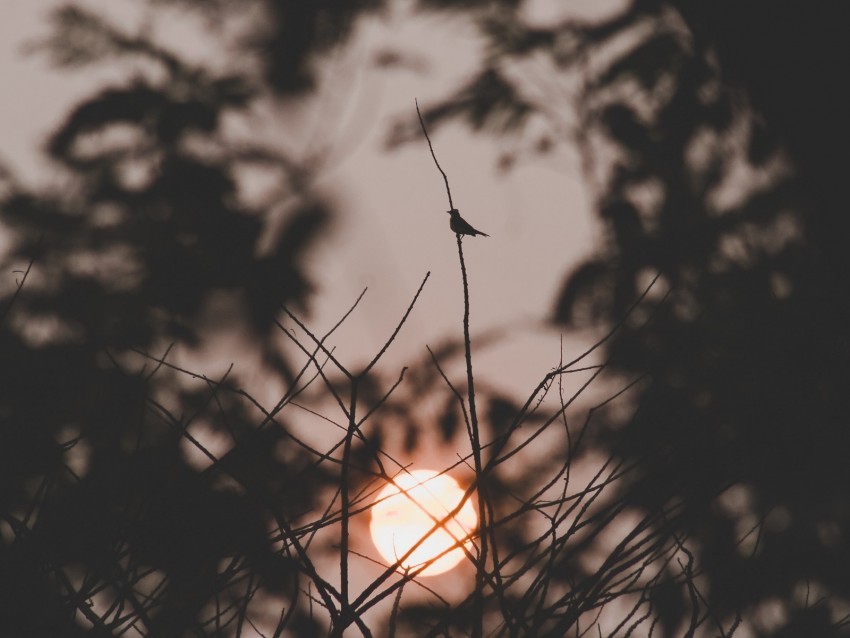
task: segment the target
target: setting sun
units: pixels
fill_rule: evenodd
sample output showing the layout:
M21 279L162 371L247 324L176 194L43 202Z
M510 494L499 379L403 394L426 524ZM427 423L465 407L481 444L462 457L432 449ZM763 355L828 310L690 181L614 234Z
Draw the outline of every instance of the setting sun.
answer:
M464 492L453 478L430 470L418 470L397 476L394 484L389 484L379 493L371 510L370 532L374 543L383 558L389 563L394 563L421 539L461 501ZM455 516L431 534L401 564L402 569L415 568L423 563L434 561L419 575L432 576L449 570L464 558L463 548L459 547L447 552L459 540L467 537L477 524L477 516L470 498Z

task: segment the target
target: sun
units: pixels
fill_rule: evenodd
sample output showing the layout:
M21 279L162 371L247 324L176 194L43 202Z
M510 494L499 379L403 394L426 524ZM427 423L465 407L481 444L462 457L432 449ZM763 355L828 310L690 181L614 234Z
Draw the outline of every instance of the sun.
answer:
M371 510L370 532L374 543L383 558L390 564L394 563L405 554L433 528L436 521L441 521L461 502L464 492L455 480L448 476L432 470L416 470L398 476L379 493ZM464 504L459 511L440 528L433 531L400 565L401 569L415 568L425 563L431 563L418 575L423 576L433 576L450 570L465 557L463 549L457 545L458 541L468 537L479 521L470 498Z

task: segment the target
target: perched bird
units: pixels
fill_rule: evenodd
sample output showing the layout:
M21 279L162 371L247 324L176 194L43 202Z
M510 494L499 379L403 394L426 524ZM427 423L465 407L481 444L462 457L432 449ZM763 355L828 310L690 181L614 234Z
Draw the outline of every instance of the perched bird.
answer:
M482 235L486 237L490 237L487 234L477 230L462 218L458 210L454 208L446 212L451 215L450 224L451 230L458 234L471 236Z

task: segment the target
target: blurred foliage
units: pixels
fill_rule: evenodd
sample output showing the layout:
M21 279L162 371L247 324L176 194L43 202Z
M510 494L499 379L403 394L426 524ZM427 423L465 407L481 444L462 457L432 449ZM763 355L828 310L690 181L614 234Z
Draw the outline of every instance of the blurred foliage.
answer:
M4 527L0 563L0 629L3 635L112 635L136 616L154 636L221 635L220 622L204 623L213 602L244 606L260 586L290 600L288 620L309 625L299 599L298 568L286 551L274 549L269 536L270 512L295 519L315 506L315 497L334 477L297 454L301 448L283 434L284 424L255 430L262 417L249 402L212 383L191 387L181 372L137 354L181 350L208 353L210 326L225 325L259 348L282 382L290 381L295 373L277 351L274 321L282 304L305 311L312 285L305 271L305 257L333 217L319 196L301 187L304 172L279 152L251 140L233 142L224 125L276 91L294 90L288 75L305 84L307 59L344 38L349 19L326 6L321 15L334 15L338 26L327 25L310 2L284 9L271 2L282 31L268 35L268 46L283 47L284 58L272 55L275 86L251 71L196 66L146 32L130 33L97 14L69 5L54 12L50 37L38 46L60 67L123 63L132 73L93 91L69 111L45 146L63 185L32 190L3 172L2 224L13 240L3 271L32 264L26 278L3 299L0 429L0 510ZM269 208L250 203L242 194L243 173L260 168L277 171L296 202L277 235L268 242ZM186 435L199 422L231 449L212 470L201 472L186 459ZM237 3L219 2L187 7L226 16ZM105 596L124 601L110 610L93 601ZM286 29L300 35L294 43Z
M846 98L841 90L841 5L635 1L607 19L527 26L520 2L428 2L419 5L429 11L469 12L488 41L480 71L456 92L423 112L430 127L458 117L477 131L522 136L541 120L551 125L531 148L549 154L561 143L578 146L605 233L598 253L567 276L552 315L554 323L581 328L618 327L604 345L609 363L625 381L643 380L616 405L604 400L578 425L510 397L479 391L490 442L485 450L494 566L484 607L489 627L510 635L563 635L587 626L608 601L635 605L608 629L628 636L645 620L657 635L674 636L705 622L724 635L740 615L755 636L837 636L846 630L850 472L848 464L848 229L843 200ZM253 598L283 614L273 622L295 635L324 634L336 619L317 613L323 583L294 540L337 552L319 530L336 516L342 469L297 435L282 415L268 416L228 373L216 381L176 367L171 349L198 354L215 347L216 327L224 326L256 346L290 401L311 384L281 352L278 316L282 305L307 313L312 286L304 262L334 213L309 186L312 169L255 140L232 140L225 124L261 103L303 98L314 87L322 55L345 43L360 16L388 9L381 1L151 0L154 6L200 13L216 29L235 15L257 11L263 20L226 54L259 62L223 68L190 62L146 32L132 33L73 5L56 11L52 35L41 45L56 65L127 64L133 73L94 91L67 113L45 146L62 178L61 187L31 189L0 166L0 220L14 241L2 267L19 278L4 291L0 373L0 627L8 635L118 635L136 618L153 636L239 635ZM411 368L408 384L392 397L374 371L356 380L370 426L351 430L351 493L364 500L388 440L399 435L407 453L420 446L427 398L443 444L469 426L458 396L429 362ZM475 624L472 596L456 605L401 604L397 624L411 634L467 633ZM576 81L572 96L527 91L540 77L507 70L536 56L552 61L544 75L564 74ZM244 170L273 170L285 187L273 203L250 203L241 189ZM325 398L342 403L353 382L339 371L324 378ZM444 364L463 350L452 340L435 350L434 363ZM586 457L604 459L588 481L575 488ZM225 446L214 454L193 437L200 427ZM419 122L393 131L394 144L417 138ZM552 118L569 109L578 114L569 132ZM272 233L272 218L286 198L295 202ZM540 452L531 462L515 452L525 447ZM543 394L556 387L554 375L540 386ZM544 436L559 427L557 443Z
M516 75L492 100L492 69L529 61L530 55L546 55L562 73L579 75L575 104L580 119L563 144L578 144L587 163L606 238L596 255L569 273L553 312L554 322L588 328L623 323L606 346L613 366L628 378L648 373L650 381L634 400L638 411L625 419L612 409L599 414L605 426L594 431L592 444L640 467L623 492L626 502L650 511L677 506L668 533L693 542L706 586L707 606L721 619L732 620L739 612L757 635L837 635L846 630L845 610L850 594L844 574L850 564L850 493L850 431L847 427L850 348L848 337L850 264L843 170L847 139L847 98L839 78L847 44L837 27L848 16L842 3L781 3L771 9L759 3L636 2L605 20L593 23L569 21L546 28L526 26L520 12L504 11L482 17L482 31L489 36L490 56L478 77L456 94L428 108L432 122L449 115L480 122L510 121L521 111L526 119L551 120L552 105L522 99L535 84L535 75ZM677 635L688 613L686 585L667 585L652 594L663 635ZM659 277L636 313L628 310L655 276ZM763 609L779 600L780 616L766 620ZM799 598L812 585L818 588L818 601Z

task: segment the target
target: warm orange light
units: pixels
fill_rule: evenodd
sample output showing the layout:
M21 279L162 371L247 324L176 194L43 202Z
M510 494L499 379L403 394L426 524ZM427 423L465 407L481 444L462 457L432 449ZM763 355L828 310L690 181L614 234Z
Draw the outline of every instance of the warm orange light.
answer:
M391 564L396 562L434 527L435 521L442 521L460 502L464 493L456 481L450 477L431 470L418 470L401 474L395 480L396 485L389 484L379 493L371 510L370 532L374 543L383 558ZM470 498L459 511L440 528L433 531L401 564L401 569L414 568L432 560L434 561L418 575L431 576L448 571L464 558L463 548L459 547L446 552L476 528L477 516Z

